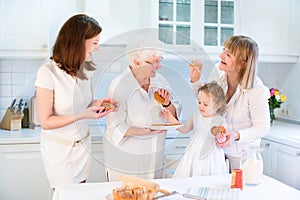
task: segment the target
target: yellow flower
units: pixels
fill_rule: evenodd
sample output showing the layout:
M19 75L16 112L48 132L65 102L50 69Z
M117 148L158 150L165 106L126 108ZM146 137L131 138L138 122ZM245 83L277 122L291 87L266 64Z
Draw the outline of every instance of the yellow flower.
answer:
M280 99L282 102L286 100L286 96L285 95L281 95L281 98Z
M275 92L274 90L274 94L275 96L280 95L280 93L277 89Z

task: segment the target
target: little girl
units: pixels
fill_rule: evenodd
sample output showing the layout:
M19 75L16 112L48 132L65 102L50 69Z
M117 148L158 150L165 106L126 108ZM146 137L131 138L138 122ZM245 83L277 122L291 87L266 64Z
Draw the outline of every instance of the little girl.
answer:
M177 129L182 133L187 133L192 130L189 143L182 159L176 169L173 177L186 177L210 175L223 174L228 173L225 161L225 156L223 150L216 146L216 134L218 139L222 140L221 130L225 123L225 121L222 115L225 111L226 104L225 101L225 96L222 88L215 82L211 82L206 84L199 88L198 93L198 106L199 112L196 112L184 125ZM178 123L178 120L168 111L164 111L162 115L169 121L172 123Z

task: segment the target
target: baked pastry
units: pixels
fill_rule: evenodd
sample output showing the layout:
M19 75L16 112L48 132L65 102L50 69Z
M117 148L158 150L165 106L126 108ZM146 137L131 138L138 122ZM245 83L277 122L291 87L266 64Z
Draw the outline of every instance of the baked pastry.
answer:
M115 109L115 105L110 102L104 102L100 105L104 107L105 108L101 110L101 113L112 109Z
M226 133L226 130L224 126L214 126L211 128L211 132L215 137L217 133Z
M220 143L224 143L226 140L227 139L225 134L226 132L226 130L224 126L215 126L211 128L211 133L215 136L216 136L217 141Z
M113 200L150 200L154 199L156 195L156 191L152 190L151 189L144 186L123 186L113 189Z
M164 96L163 98L157 91L155 92L154 93L154 98L158 103L162 104L165 100Z
M156 193L159 192L163 194L172 194L168 191L160 188L158 184L153 182L149 181L139 178L131 176L119 176L118 179L122 181L123 185L117 188L113 189L113 200L151 200L155 198L156 197Z

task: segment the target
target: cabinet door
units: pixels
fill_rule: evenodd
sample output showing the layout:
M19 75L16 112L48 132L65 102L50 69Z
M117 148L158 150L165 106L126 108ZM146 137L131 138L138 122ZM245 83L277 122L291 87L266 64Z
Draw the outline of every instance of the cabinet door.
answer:
M300 187L300 175L298 171L299 171L300 165L300 149L276 143L273 143L273 156L274 178L278 179L280 181L298 189L299 191Z
M104 159L103 148L102 141L96 141L92 143L92 152L91 157L92 155L91 168L91 173L87 181L88 182L103 182L107 181L105 173L104 162L103 163Z
M262 139L261 142L262 151L263 165L263 173L268 176L273 177L272 172L272 143L271 141Z
M289 50L289 1L275 0L253 0L249 1L241 1L241 30L242 34L248 35L254 39L258 43L260 50L261 54L270 54L287 55Z
M13 200L26 199L35 200L50 200L52 196L52 191L49 185L45 174L40 152L39 144L24 144L20 145L0 145L0 200Z
M289 19L290 25L290 45L291 43L290 50L290 54L293 55L300 55L300 36L299 38L300 32L300 14L299 10L300 6L300 1L298 0L290 0L290 21Z
M23 56L31 52L36 54L39 53L48 53L48 29L47 0L25 0L27 1L19 0L0 0L0 55L5 56L6 54L13 55L18 55L21 51Z
M189 140L189 138L168 138L170 139L166 139L165 150L165 157L163 174L164 178L171 178L173 175L177 166L183 155L188 144Z

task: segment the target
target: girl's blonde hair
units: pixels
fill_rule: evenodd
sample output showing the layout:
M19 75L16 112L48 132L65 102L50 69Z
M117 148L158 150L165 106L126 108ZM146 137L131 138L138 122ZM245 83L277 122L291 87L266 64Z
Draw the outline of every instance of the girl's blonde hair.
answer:
M211 97L215 104L219 106L219 107L216 112L218 114L222 115L225 113L226 109L225 93L224 92L221 86L216 83L218 82L212 81L214 82L207 83L203 85L199 88L198 93L198 95L200 91L205 93L210 94Z
M249 89L254 87L254 82L256 74L257 63L258 57L258 51L259 51L257 43L251 38L246 36L240 35L236 35L238 36L233 36L227 39L224 43L224 47L237 58L237 65L243 66L242 67L239 71L240 76L239 74L238 80L241 85L242 89Z

